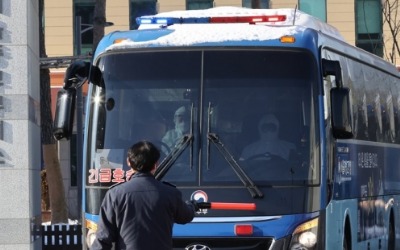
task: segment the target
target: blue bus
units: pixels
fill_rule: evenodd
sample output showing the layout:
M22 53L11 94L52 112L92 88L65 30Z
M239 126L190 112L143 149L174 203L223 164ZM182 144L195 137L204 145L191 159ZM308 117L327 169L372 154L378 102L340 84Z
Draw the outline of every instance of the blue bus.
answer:
M161 149L162 158L155 174L157 179L172 183L182 191L184 199L206 202L248 203L256 205L254 210L201 209L190 224L173 226L173 244L175 249L393 249L400 248L400 90L399 73L395 66L376 56L348 44L335 28L295 9L251 9L231 7L220 7L204 10L176 11L137 18L138 30L110 33L102 39L90 63L77 62L68 67L66 83L58 98L54 132L57 139L70 138L76 90L87 80L89 85L85 119L83 163L83 205L85 236L88 250L95 234L101 202L110 185L124 182L131 174L125 160L128 147L140 140L151 140Z

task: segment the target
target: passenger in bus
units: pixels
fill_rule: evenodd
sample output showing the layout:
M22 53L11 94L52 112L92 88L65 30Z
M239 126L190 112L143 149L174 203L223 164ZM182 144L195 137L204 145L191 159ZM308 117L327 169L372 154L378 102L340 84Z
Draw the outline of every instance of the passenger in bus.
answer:
M275 115L271 114L267 114L262 117L258 124L259 139L255 142L248 145L243 149L241 156L239 160L246 160L253 157L263 155L268 153L269 154L278 156L288 161L291 152L296 150L296 146L292 143L279 139L279 122Z
M127 164L133 169L133 174L130 179L121 184L118 184L110 188L103 199L99 215L99 222L97 228L96 237L91 248L92 250L103 249L172 249L172 230L174 223L183 224L191 222L195 214L199 209L196 201L183 201L181 192L174 186L168 183L159 181L155 179L154 175L160 155L160 152L155 145L147 141L140 141L129 148L127 155Z
M188 132L189 130L189 122L188 120L189 116L186 107L182 106L175 111L175 112L173 120L175 127L175 128L168 131L166 133L162 140L170 149L174 148L176 144L177 144L184 134Z

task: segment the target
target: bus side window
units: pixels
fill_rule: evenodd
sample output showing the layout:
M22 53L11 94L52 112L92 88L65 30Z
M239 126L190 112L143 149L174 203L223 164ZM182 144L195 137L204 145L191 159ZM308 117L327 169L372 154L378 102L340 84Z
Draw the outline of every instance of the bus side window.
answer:
M389 93L386 98L383 116L383 128L385 140L385 142L392 143L395 141L395 132L394 121L393 102L393 98L391 94L392 93Z
M399 115L400 109L400 96L394 96L395 103L394 104L394 120L396 135L396 142L399 143L400 143L400 113ZM398 93L397 90L398 89L394 89L397 91L394 93Z
M355 114L356 123L357 127L355 128L357 137L355 138L362 140L368 140L368 135L367 128L368 130L367 123L367 118L364 114L364 108L362 104L362 103L357 105L357 114Z
M378 142L382 142L384 141L383 130L383 116L384 108L381 102L381 95L378 93L375 98L375 111L376 127L376 138Z
M377 88L372 92L378 93L375 96L371 96L367 99L368 101L367 107L368 119L368 136L370 141L372 141L383 142L384 138L383 139L382 117L382 109L381 100L379 92L377 92Z
M376 138L377 124L375 114L375 109L371 104L367 104L368 122L368 139L371 141L376 141L377 137Z

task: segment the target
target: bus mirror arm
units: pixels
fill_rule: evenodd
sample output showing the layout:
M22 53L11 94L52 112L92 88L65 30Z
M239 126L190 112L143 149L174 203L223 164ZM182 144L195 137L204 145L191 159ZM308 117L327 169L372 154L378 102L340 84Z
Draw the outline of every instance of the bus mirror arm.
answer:
M65 73L64 81L64 85L63 88L66 89L74 88L76 89L82 86L84 82L88 79L90 67L90 63L89 62L81 61L76 61L69 65Z
M102 74L101 70L96 66L92 65L90 62L80 61L74 61L67 69L65 75L63 88L66 89L73 88L78 89L89 79L91 83L92 83L98 86L101 84Z
M322 64L323 76L325 77L329 75L331 75L335 76L336 87L341 88L343 87L342 78L341 67L339 61L328 60L326 59L322 59Z

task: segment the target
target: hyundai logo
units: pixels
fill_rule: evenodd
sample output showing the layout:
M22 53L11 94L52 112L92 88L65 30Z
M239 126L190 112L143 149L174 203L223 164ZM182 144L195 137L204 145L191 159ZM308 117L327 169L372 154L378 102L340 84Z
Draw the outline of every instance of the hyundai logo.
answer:
M191 245L190 245L186 247L185 246L185 250L211 250L211 248L205 245L199 244L193 244Z

